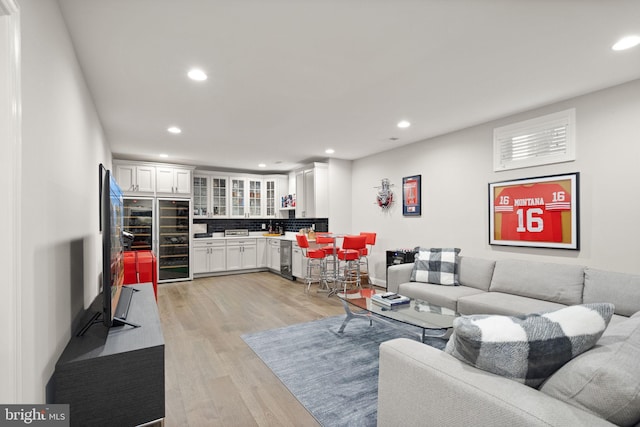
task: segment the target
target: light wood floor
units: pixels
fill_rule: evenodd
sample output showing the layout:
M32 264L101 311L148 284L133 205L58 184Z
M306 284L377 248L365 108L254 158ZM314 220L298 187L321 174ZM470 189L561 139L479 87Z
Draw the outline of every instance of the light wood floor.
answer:
M158 285L158 303L165 341L166 401L166 427L224 426L318 426L316 421L243 341L240 336L245 333L260 331L345 313L337 297L327 298L326 294L314 292L317 285L312 285L312 291L307 295L301 282L286 280L272 273L265 272L197 279L193 281L163 284Z

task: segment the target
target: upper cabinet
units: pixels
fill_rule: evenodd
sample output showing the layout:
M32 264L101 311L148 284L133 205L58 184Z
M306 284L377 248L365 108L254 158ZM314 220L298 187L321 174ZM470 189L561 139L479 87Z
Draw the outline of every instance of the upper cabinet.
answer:
M116 160L113 161L116 180L123 191L125 195L149 195L191 197L192 191L192 172L193 168L181 166L164 164L158 164Z
M125 194L136 195L151 195L155 193L155 180L156 172L154 166L146 165L138 165L134 163L116 163L114 160L115 177L117 182Z
M243 218L256 217L261 217L261 202L263 193L262 186L262 179L239 177L230 177L230 186L231 190L230 201L230 211L231 217Z
M166 166L160 166L156 168L156 192L171 195L175 195L190 196L192 191L192 186L191 169Z
M278 195L288 187L288 178L284 175L274 175L264 176L254 175L250 176L244 175L219 176L217 172L200 172L196 171L193 178L194 218L219 218L223 217L240 218L275 218L279 216L278 201Z
M228 197L229 178L195 173L193 180L193 193L194 197L193 210L194 218L223 218L228 217Z
M328 165L325 163L315 163L295 171L296 187L296 205L295 210L296 214L296 218L328 218L329 214L328 170Z
M265 217L272 218L276 218L280 217L280 196L286 192L288 188L288 177L285 175L273 175L269 176L265 176L263 180L264 184L263 210Z

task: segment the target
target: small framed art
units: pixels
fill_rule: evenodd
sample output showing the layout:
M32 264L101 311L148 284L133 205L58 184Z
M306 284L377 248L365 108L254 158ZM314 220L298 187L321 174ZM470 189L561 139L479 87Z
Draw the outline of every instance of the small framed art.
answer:
M489 244L497 245L554 248L579 250L579 208L578 201L579 185L579 172L570 174L539 177L493 183L489 183Z
M416 175L403 178L403 216L421 216L421 175Z

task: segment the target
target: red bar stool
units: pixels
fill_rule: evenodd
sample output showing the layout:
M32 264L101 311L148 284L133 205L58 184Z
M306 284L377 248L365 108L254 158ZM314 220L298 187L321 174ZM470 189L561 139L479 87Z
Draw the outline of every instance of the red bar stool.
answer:
M371 286L371 281L369 273L369 269L368 256L371 253L372 249L376 242L376 238L377 234L373 232L361 232L360 235L366 236L366 246L360 252L360 259L359 259L361 267L366 265L366 272L369 283Z
M327 275L327 278L336 277L338 261L337 263L337 251L335 245L336 241L335 237L328 233L316 233L315 243L321 246L320 247L319 250L323 250L327 259L325 261L325 271ZM332 276L330 275L328 266L330 262L332 266L331 270Z
M343 240L342 249L338 251L338 260L344 262L344 267L340 267L342 274L339 279L343 284L343 291L346 298L348 284L352 284L361 289L360 270L360 251L366 247L366 236L356 235L351 235L349 236L345 236Z
M326 281L326 258L324 250L319 249L313 250L309 249L309 243L306 235L296 234L296 238L298 245L302 250L307 262L307 271L305 279L307 284L305 292L309 292L311 283L317 282L324 285L324 288L328 288ZM313 273L314 268L319 272L315 277Z

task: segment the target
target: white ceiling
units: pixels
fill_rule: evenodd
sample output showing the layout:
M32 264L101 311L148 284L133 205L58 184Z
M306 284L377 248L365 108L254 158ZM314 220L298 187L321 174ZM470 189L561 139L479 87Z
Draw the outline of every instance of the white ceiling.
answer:
M216 168L258 170L257 164L266 162L268 171L289 170L306 161L326 158L325 149L334 148L336 158L355 159L546 104L640 78L640 47L617 53L609 48L619 37L640 33L640 0L58 0L114 157L192 164ZM210 75L206 82L193 82L185 76L190 67L200 67ZM403 118L413 123L409 129L398 129L395 124ZM180 135L169 134L166 130L171 124L183 128ZM159 159L158 153L169 153L169 159Z

